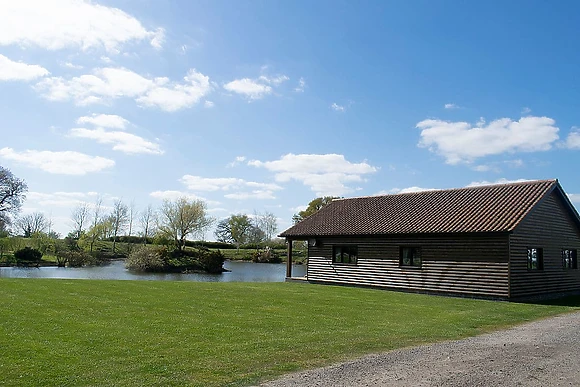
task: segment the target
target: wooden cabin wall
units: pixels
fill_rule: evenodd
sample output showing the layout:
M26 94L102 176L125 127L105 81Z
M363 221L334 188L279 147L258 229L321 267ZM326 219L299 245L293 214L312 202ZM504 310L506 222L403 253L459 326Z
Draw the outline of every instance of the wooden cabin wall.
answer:
M467 295L504 298L508 298L508 234L482 234L430 235L366 237L333 237L319 238L317 247L309 247L307 276L309 281L383 287L394 289L430 292L440 292ZM351 244L358 246L358 261L356 265L332 263L332 245ZM399 267L399 246L416 246L421 248L422 268Z
M580 291L580 269L564 269L562 262L562 249L576 249L580 253L580 230L567 210L560 195L555 191L532 211L514 231L510 238L510 281L511 297L515 298L576 291ZM544 270L527 270L527 247L543 249Z

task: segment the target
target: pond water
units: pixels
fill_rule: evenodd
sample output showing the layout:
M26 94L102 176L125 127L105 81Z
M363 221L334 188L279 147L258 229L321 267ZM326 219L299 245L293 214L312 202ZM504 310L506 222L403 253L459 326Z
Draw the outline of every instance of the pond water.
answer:
M0 267L0 278L53 278L76 279L101 279L124 280L160 280L183 281L216 282L284 282L286 271L286 264L274 264L231 261L226 261L223 267L231 271L218 274L199 274L195 273L189 274L163 273L137 273L126 270L124 266L124 261L113 261L110 265L97 267L69 268L48 267L32 268ZM292 277L306 276L306 265L293 265Z

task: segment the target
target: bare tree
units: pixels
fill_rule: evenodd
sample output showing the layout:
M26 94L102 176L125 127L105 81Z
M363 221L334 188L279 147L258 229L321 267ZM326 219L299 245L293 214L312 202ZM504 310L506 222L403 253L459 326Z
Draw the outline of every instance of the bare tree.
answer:
M275 234L278 229L277 221L277 217L273 213L269 212L259 213L255 212L255 219L257 223L257 226L264 234L266 241L271 241Z
M136 206L134 201L133 199L128 207L128 234L129 238L132 234L133 226L134 219L137 214Z
M147 244L147 239L149 235L153 235L155 231L154 228L156 221L156 215L154 209L150 203L146 208L141 214L139 219L142 230L142 233L144 244Z
M0 166L0 223L5 224L9 224L10 222L9 213L16 214L25 198L25 195L28 189L27 184L22 180L15 177L10 170Z
M207 216L206 211L206 203L200 200L192 200L182 197L172 202L168 200L164 201L160 209L157 224L159 232L166 237L173 240L176 246L179 250L183 250L185 246L186 237L190 235L194 236L202 234L213 223L213 219Z
M99 237L100 232L99 231L99 224L101 220L102 214L102 197L98 197L95 202L93 210L93 215L90 229L89 238L90 252L92 252L94 244Z
M39 212L35 212L33 213L24 215L16 220L15 226L18 230L22 232L23 236L28 238L37 233L41 232L45 232L49 226L49 221L43 213Z
M113 205L113 209L110 215L112 230L113 242L112 253L115 254L116 250L116 241L117 237L126 227L128 222L129 216L129 210L128 206L119 199L115 201Z
M89 219L90 213L90 206L87 202L83 202L74 207L71 213L71 221L73 225L73 231L76 239L80 238L87 225Z

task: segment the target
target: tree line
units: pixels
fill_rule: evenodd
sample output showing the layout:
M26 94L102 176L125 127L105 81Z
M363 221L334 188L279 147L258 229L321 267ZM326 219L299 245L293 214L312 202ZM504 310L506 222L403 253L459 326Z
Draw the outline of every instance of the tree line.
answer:
M251 214L234 214L218 221L208 215L206 202L199 200L193 200L183 197L173 200L165 200L157 210L151 204L141 211L137 210L134 202L127 204L118 198L107 212L103 204L103 199L99 197L94 203L81 202L71 210L71 221L72 230L67 237L77 240L92 252L97 241L109 239L113 241L112 252L115 253L118 236L140 236L144 242L153 237L161 241L171 242L179 250L183 250L188 237L202 237L212 225L216 225L214 235L217 241L234 244L238 250L244 244L259 244L270 241L274 238L278 229L276 216L270 212L255 212ZM0 165L0 234L7 234L9 227L17 233L26 237L40 234L56 239L60 237L52 228L52 221L41 212L16 216L26 196L28 187L24 181L16 177L7 169ZM306 209L295 214L292 219L294 224L313 214L336 198L328 196L314 199L308 205Z
M113 243L112 248L113 255L117 248L117 242L120 236L140 236L144 243L153 237L164 243L172 243L179 251L184 249L187 238L203 237L210 227L217 223L215 234L218 241L235 244L238 249L241 244L251 243L256 244L268 242L273 239L277 230L277 218L270 212L232 215L225 219L218 221L208 215L206 202L199 200L193 200L183 197L173 200L164 200L157 210L151 204L139 212L134 202L127 204L121 199L115 200L110 208L103 205L103 200L100 196L93 203L81 202L72 209L70 217L71 232L67 235L92 252L97 241L110 239ZM0 166L0 232L7 235L9 228L14 233L28 238L40 234L56 239L60 237L52 228L52 221L42 211L17 216L26 195L28 187L24 181L16 177L7 169Z

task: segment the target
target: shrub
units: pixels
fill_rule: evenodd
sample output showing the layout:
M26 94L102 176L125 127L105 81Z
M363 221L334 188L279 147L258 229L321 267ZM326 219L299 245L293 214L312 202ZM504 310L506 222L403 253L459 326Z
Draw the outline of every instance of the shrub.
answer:
M225 257L223 253L219 250L215 251L207 250L203 250L200 254L198 259L199 263L204 270L209 273L220 273L224 272L223 265L225 261Z
M160 272L167 271L167 251L165 248L155 247L140 246L134 249L129 255L125 263L125 267L130 270L146 272Z
M42 258L42 254L39 250L29 247L25 247L25 248L15 251L13 255L17 262L35 263L40 262Z
M254 252L253 255L252 261L258 263L281 263L282 260L279 254L274 250L269 247Z
M83 251L69 251L65 253L67 262L69 267L81 267L87 265L90 259L90 258L89 254L88 254Z

